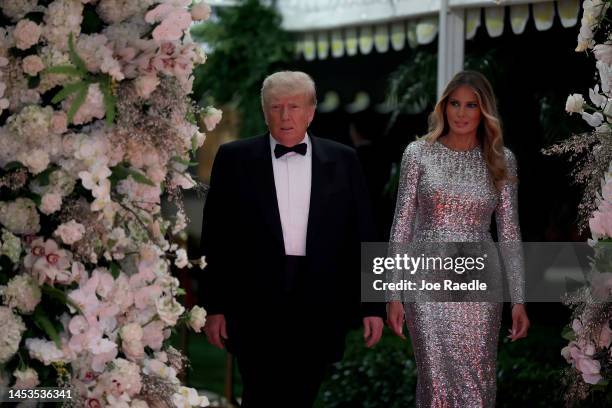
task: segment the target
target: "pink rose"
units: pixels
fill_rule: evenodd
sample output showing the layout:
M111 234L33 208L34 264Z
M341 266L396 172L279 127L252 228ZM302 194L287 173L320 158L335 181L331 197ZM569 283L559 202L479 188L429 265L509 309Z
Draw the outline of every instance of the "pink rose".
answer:
M43 213L47 215L51 214L58 211L61 207L62 203L62 196L57 193L48 193L43 195L40 208Z
M215 129L215 128L222 119L222 111L211 106L208 106L205 111L204 121L207 131L211 131Z
M39 378L37 372L33 369L29 367L22 370L20 369L15 370L13 373L16 379L16 381L13 387L19 389L29 389L34 388L40 383Z
M165 338L164 335L164 328L165 326L163 322L159 320L156 320L143 327L143 341L144 345L149 347L154 350L160 350L163 342Z
M41 71L45 68L45 66L41 58L37 55L29 55L23 59L22 63L22 67L24 72L31 76L35 76Z
M156 74L152 74L154 75L149 75L141 76L136 79L134 83L138 94L142 99L147 99L156 88L159 85L160 81Z
M81 240L85 233L85 227L81 224L73 220L58 226L54 233L55 236L60 237L64 244L71 245L80 240Z
M598 341L598 346L601 348L605 348L609 347L612 342L612 331L610 328L610 322L606 321L602 326Z
M209 5L203 2L196 4L191 8L191 16L193 20L206 20L210 17L211 11L211 9Z
M62 111L56 111L53 115L50 123L51 127L51 131L56 134L62 134L66 132L68 123L66 113Z
M29 20L25 19L19 21L15 28L13 34L15 41L16 47L22 50L25 50L38 43L42 30L40 26Z

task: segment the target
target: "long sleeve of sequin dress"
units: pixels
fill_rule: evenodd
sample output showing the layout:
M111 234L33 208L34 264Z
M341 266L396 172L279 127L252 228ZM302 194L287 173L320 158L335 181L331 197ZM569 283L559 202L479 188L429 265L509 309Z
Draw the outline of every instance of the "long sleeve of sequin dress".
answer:
M420 140L410 144L406 149L402 161L399 190L391 236L391 246L401 247L400 243L473 242L492 242L490 231L491 217L495 213L500 241L511 242L521 241L516 208L516 184L507 183L500 193L494 188L480 147L462 152L452 150L440 143ZM418 370L418 377L416 401L419 408L455 408L494 407L496 391L496 356L502 306L502 302L406 302L405 307L406 317ZM514 301L522 301L522 259L505 261L503 266L517 269L511 272L508 280ZM516 174L515 163L511 152L506 149L506 159L511 174Z

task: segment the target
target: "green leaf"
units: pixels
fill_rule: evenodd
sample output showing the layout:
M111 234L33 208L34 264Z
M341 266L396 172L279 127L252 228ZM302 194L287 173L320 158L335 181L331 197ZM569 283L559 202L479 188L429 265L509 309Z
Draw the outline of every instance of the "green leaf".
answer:
M89 84L86 86L81 88L76 95L67 113L68 118L69 122L72 122L75 114L85 101L88 92Z
M13 161L8 163L4 166L5 171L6 170L12 170L24 168L23 164L21 162L17 161Z
M42 186L47 186L49 183L49 178L52 172L53 173L56 169L56 168L52 166L53 167L49 167L35 177L35 180Z
M26 195L26 197L31 199L36 205L36 206L40 207L42 203L42 197L39 195L32 192L28 192L24 195Z
M28 89L33 89L37 87L40 83L40 78L37 74L37 76L28 76Z
M85 63L81 58L76 51L74 47L73 34L74 33L70 32L69 37L69 55L72 62L81 73L81 75L86 75L88 71L87 70Z
M119 277L121 271L119 265L115 262L111 262L110 267L111 274L115 280L116 279Z
M191 154L195 156L198 147L197 146L197 136L194 135L192 138L191 143Z
M33 317L35 325L45 332L50 339L53 340L57 347L61 349L61 344L59 335L55 327L45 313L44 308L40 306L35 309Z
M135 181L139 183L148 185L152 186L156 186L154 182L138 171L134 169L128 169L129 174L130 174Z
M72 75L70 76L82 77L82 72L75 67L70 65L63 65L61 66L56 66L50 67L46 69L43 71L44 73L57 74Z
M42 292L49 296L51 298L56 300L65 305L68 305L75 309L81 314L81 308L69 298L65 292L61 290L51 286L45 283L41 288Z
M569 341L571 341L575 340L576 337L574 332L570 325L568 325L564 327L561 334L561 337Z
M100 82L100 87L103 94L103 101L105 108L105 113L106 121L109 126L113 124L116 113L116 99L112 92L110 81L110 77L107 77L104 81Z
M191 161L187 159L184 159L178 156L173 156L172 159L173 160L179 163L189 167L197 166L200 163L192 161Z
M177 296L182 296L186 294L186 293L185 289L179 287L176 292Z
M80 82L71 83L64 86L62 90L61 90L52 98L51 103L59 103L71 94L80 90L84 87L87 87L88 83L84 81L78 81Z

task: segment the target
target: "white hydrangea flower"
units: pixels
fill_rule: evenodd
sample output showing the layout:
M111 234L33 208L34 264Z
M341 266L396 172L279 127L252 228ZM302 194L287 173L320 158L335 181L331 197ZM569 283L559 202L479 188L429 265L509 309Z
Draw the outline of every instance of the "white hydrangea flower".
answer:
M2 244L0 248L0 254L7 256L15 265L19 262L22 249L21 240L16 236L6 229L2 229Z
M43 36L51 46L61 51L68 51L68 44L69 34L72 33L75 38L80 34L83 17L83 4L81 1L69 0L54 0L47 8L44 17L45 25L43 31Z
M25 344L31 358L37 359L47 366L56 362L67 362L67 359L63 352L59 349L53 341L49 341L41 338L27 338Z
M17 21L21 19L27 14L36 9L37 4L39 0L4 0L0 2L0 8L5 15L14 21Z
M3 364L9 361L17 351L19 347L23 333L27 329L21 317L13 313L11 309L5 306L0 306L0 320L2 323L2 330L0 330L0 364Z
M40 303L42 294L40 288L30 275L20 274L12 278L2 290L2 296L6 305L11 308L16 309L22 313L27 314L32 313L37 305Z
M20 197L13 201L7 202L0 202L0 224L4 225L8 230L15 234L33 234L39 231L40 227L39 222L39 216L36 210L36 205L31 199Z

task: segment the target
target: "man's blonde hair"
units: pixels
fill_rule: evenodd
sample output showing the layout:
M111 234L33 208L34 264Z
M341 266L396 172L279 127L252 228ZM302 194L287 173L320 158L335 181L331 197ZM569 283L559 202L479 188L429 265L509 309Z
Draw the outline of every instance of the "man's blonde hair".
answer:
M317 102L315 84L312 78L306 73L299 71L281 71L272 74L265 78L261 90L261 99L262 107L265 107L266 103L270 96L275 95L287 95L306 94L309 98L312 106L316 106Z

